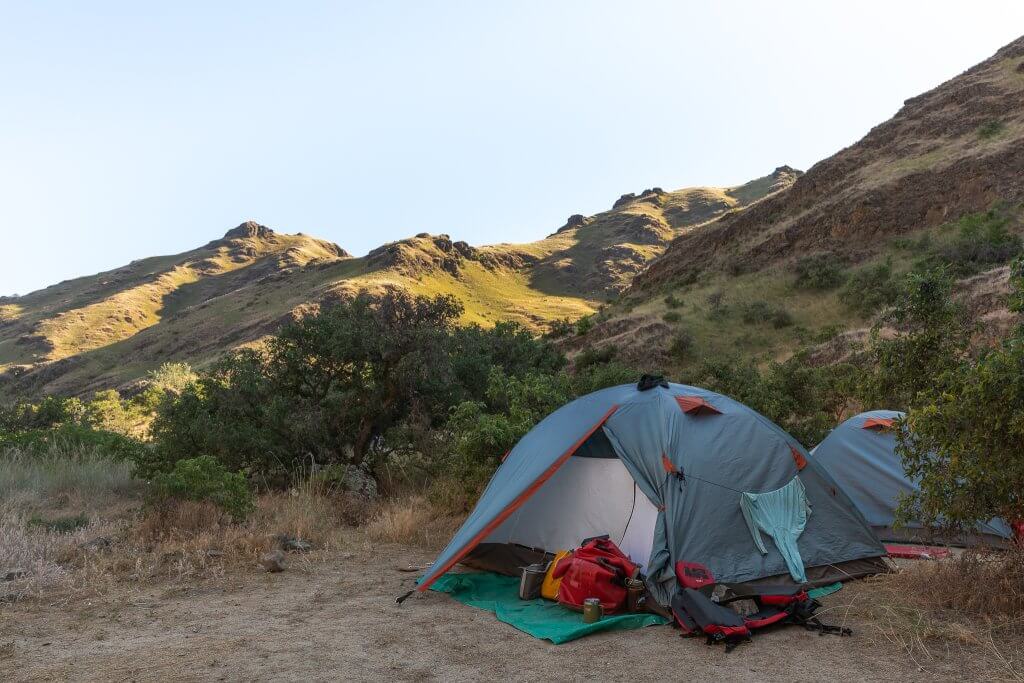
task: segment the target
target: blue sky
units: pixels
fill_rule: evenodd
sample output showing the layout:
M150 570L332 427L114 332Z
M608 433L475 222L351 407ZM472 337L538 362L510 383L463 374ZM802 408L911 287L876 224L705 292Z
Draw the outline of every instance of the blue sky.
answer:
M538 239L560 226L569 214L603 211L622 193L652 186L735 185L786 163L804 169L854 141L898 110L904 100L958 74L1024 32L1024 2L526 2L179 2L0 2L0 294L24 293L60 280L115 267L139 257L188 250L251 218L284 232L305 232L335 241L354 254L424 230L479 244Z

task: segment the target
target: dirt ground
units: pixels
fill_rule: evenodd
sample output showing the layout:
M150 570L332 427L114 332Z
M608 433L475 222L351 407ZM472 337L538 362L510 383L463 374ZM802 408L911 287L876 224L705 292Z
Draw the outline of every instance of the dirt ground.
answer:
M998 662L965 661L952 654L919 665L869 625L852 620L853 638L824 637L792 627L764 633L729 654L698 639L683 639L669 626L595 635L558 646L533 638L497 621L491 613L465 606L440 593L418 594L398 606L394 598L411 588L415 575L397 569L431 561L431 552L402 546L375 548L364 540L312 560L295 555L287 572L267 574L255 568L204 581L170 581L142 588L125 586L102 596L53 602L23 601L0 608L0 681L294 681L327 680L366 681L587 680L846 681L999 679ZM825 600L831 622L842 621L846 604L863 594L864 587L852 585Z

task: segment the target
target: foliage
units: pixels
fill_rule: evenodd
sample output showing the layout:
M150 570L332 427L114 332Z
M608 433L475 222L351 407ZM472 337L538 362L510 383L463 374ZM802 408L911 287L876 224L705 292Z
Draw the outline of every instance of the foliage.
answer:
M819 253L798 258L795 265L796 278L794 284L796 288L805 290L822 291L836 288L845 282L844 265L841 258L834 254L828 253Z
M957 235L951 243L934 251L932 255L932 260L948 265L953 273L959 276L965 276L977 273L987 268L1008 263L1021 253L1022 247L1021 238L1007 229L1011 222L1011 216L1003 209L997 207L988 211L966 215L954 224L958 229Z
M752 301L744 304L741 308L741 316L744 323L749 324L761 324L770 322L776 330L793 324L792 318L788 311L779 306L773 305L765 301Z
M672 309L681 307L685 305L685 301L676 297L670 293L664 299L665 304Z
M1021 456L1021 445L1024 441L1024 330L1019 330L1001 346L990 350L976 359L966 358L942 373L940 381L921 386L906 419L906 428L899 431L897 451L909 476L920 481L919 493L900 502L899 518L905 521L914 518L942 527L965 528L994 517L1010 520L1024 519L1024 460ZM1024 260L1018 259L1012 267L1010 309L1020 312L1024 307ZM959 349L963 342L948 339L941 345L945 348ZM957 328L942 327L953 335Z
M584 335L592 329L596 323L593 315L587 315L582 317L576 322L575 329L576 335L580 336Z
M668 311L662 316L664 321L668 323L675 323L681 321L681 316L678 312L674 311Z
M594 364L573 373L563 371L554 373L531 372L519 377L510 376L495 368L490 374L485 397L479 401L467 401L454 408L448 426L454 438L454 447L442 475L442 484L434 489L435 502L442 502L448 507L464 507L474 500L500 463L503 456L539 421L574 398L606 387L635 381L637 372L615 363ZM443 493L445 501L435 500ZM454 482L456 491L449 490Z
M1005 125L1002 121L996 120L991 120L981 125L978 129L978 136L983 139L990 139L998 136L1005 129Z
M972 328L966 319L962 308L952 298L953 280L945 270L935 269L927 271L910 273L903 284L899 297L893 307L872 329L867 354L871 370L862 381L861 395L866 405L905 409L918 404L918 394L923 391L942 387L948 370L961 362L969 345ZM895 329L895 336L882 335L886 329Z
M818 443L838 421L854 392L856 371L852 366L843 364L820 367L811 366L802 352L783 363L772 362L762 371L752 360L729 356L705 360L696 370L690 382L723 393L751 407L783 427L800 442L808 445Z
M574 365L577 370L581 370L594 365L611 362L618 355L618 348L614 345L609 344L601 347L586 347L579 352L573 361Z
M689 355L693 348L694 344L694 339L693 335L683 329L674 335L671 343L668 349L668 355L678 361L682 361Z
M452 296L416 297L396 290L378 298L364 293L327 311L289 324L268 341L264 350L242 350L222 360L173 401L164 401L152 428L159 447L141 471L146 478L196 454L210 455L232 470L244 470L268 485L286 485L296 471L305 466L350 465L368 470L391 453L420 451L447 419L450 408L465 401L483 399L492 367L515 377L529 371L552 372L564 365L564 357L546 342L539 342L515 323L500 323L491 329L454 326L462 309Z
M839 299L849 309L865 316L869 316L877 313L882 310L894 300L898 294L898 289L894 280L891 260L887 260L883 263L867 266L852 273L839 293Z
M159 499L171 498L175 499L211 502L229 514L236 520L244 519L254 508L254 497L245 476L240 472L230 472L210 455L178 460L169 472L157 474L152 481L153 494Z
M89 525L89 518L83 512L75 515L69 515L48 519L37 516L30 517L27 521L28 525L42 528L49 532L56 533L70 533Z
M576 326L574 322L567 318L553 320L550 322L545 337L553 339L563 338L575 333Z

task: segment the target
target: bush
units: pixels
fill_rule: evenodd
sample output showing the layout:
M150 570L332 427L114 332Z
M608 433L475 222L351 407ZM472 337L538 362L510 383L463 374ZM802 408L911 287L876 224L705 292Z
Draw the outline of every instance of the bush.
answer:
M677 298L672 294L670 294L665 297L664 301L668 307L673 309L681 307L686 303L682 300Z
M169 498L173 499L211 502L237 520L243 520L254 508L254 497L244 474L240 472L232 473L210 456L201 456L177 461L169 472L156 475L152 482L153 492L157 498Z
M260 350L245 349L226 357L174 400L163 402L152 427L158 447L139 471L148 478L197 453L211 456L231 471L244 470L262 484L287 487L296 473L312 466L350 465L369 473L393 456L419 453L425 461L435 454L422 451L439 440L434 437L447 421L451 408L465 401L483 400L492 368L516 377L529 372L553 373L565 365L564 355L513 323L500 323L489 329L455 326L462 309L453 297L415 297L403 292L391 292L379 298L364 294L328 310L285 327Z
M707 295L706 302L709 308L709 317L716 318L725 316L728 312L728 305L726 304L724 292L720 291L716 291Z
M764 301L755 301L744 304L741 310L742 320L748 324L760 324L769 322L777 329L789 326L793 324L792 318L788 311L783 308L770 304Z
M669 355L678 361L682 361L686 359L692 350L694 343L694 338L689 332L683 331L679 331L673 338L668 350Z
M910 273L902 285L900 295L892 309L873 326L866 356L872 367L862 381L861 395L866 405L882 405L905 409L918 404L918 393L926 390L942 388L946 371L960 364L967 351L973 327L966 320L963 309L952 298L953 279L943 269L937 269L919 273ZM895 337L885 338L880 334L884 326L900 331Z
M918 306L931 314L925 320L938 320L917 334L928 346L932 377L913 386L915 399L905 421L909 429L899 431L897 449L909 477L920 481L919 490L899 503L899 519L919 518L930 524L962 529L997 516L1009 520L1024 520L1024 505L1019 492L1024 489L1024 460L1021 456L1021 445L1024 441L1024 330L1019 328L1001 347L989 351L977 359L955 360L970 339L963 329L947 322L949 312L926 301ZM1018 259L1012 269L1010 307L1015 313L1024 311L1024 260Z
M75 515L71 515L48 519L37 516L30 517L27 522L29 526L38 527L52 533L60 533L65 534L74 532L89 525L89 519L83 512Z
M668 323L675 323L681 321L681 316L678 312L672 311L668 311L662 316L664 321Z
M611 362L616 356L618 352L618 348L614 345L607 345L600 347L587 347L581 350L574 360L574 365L577 371L585 369L592 366Z
M837 255L829 253L821 253L798 258L795 265L796 279L793 285L800 289L819 291L833 289L841 285L845 279L844 265L842 261Z
M999 120L990 120L978 128L978 136L983 139L990 139L995 137L1002 133L1006 126Z
M798 353L783 363L772 363L763 370L749 359L728 356L705 360L694 372L688 383L706 387L725 394L750 406L784 428L800 442L809 445L818 443L839 420L844 408L855 391L856 370L851 366L843 364L815 368L809 364L804 353Z
M840 292L839 299L849 309L865 316L869 316L879 312L895 300L898 294L898 289L893 277L891 261L886 262L861 268L850 275L845 285Z
M551 322L545 335L545 337L552 339L564 338L574 333L576 328L575 323L566 317L565 319L558 319Z
M584 335L594 327L595 321L593 315L587 315L580 318L576 323L575 328L575 332L578 337Z
M998 209L993 209L986 212L967 215L955 223L958 228L958 234L952 243L933 252L932 260L948 265L954 274L961 277L977 273L991 267L1008 263L1020 254L1022 250L1021 238L1007 229L1011 221L1010 217Z

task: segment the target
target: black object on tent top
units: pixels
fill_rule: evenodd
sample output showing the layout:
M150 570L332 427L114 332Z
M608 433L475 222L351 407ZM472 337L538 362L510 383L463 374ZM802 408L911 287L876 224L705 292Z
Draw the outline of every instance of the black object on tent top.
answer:
M640 379L637 385L637 389L640 391L645 391L659 386L665 388L669 388L669 384L662 375L655 375L643 374Z

